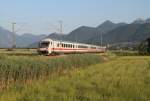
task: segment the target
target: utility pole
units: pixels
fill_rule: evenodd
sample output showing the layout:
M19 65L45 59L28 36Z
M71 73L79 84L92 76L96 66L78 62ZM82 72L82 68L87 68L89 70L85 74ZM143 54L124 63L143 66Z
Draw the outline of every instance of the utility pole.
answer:
M62 20L59 21L60 25L60 31L61 35L63 32L62 28L63 24L62 26L63 23Z
M12 45L13 43L12 48L12 49L16 48L16 43L15 30L15 24L17 23L13 22L12 23L12 30L13 36L13 40Z
M101 48L103 45L103 33L101 33Z

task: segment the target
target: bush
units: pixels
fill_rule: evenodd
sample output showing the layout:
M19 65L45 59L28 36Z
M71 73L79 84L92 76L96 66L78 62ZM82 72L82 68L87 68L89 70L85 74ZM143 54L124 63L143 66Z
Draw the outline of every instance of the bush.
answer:
M112 52L118 56L138 56L140 54L136 51L114 51Z

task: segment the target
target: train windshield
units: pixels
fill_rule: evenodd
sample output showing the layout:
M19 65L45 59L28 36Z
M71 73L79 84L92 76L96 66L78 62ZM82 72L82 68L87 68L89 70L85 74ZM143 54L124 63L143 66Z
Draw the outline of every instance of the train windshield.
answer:
M39 46L41 47L39 48L44 48L49 47L49 43L51 42L41 42Z

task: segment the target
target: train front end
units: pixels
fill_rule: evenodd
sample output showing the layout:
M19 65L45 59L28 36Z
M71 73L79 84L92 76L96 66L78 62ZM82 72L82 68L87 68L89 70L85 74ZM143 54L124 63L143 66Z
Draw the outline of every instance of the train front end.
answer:
M37 51L40 55L50 55L52 52L51 48L52 50L52 40L48 39L45 39L41 41L40 40Z

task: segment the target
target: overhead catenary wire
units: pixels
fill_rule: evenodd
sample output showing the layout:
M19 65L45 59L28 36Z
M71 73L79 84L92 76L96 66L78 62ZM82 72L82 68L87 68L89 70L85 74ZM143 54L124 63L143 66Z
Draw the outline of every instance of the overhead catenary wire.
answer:
M13 38L12 47L13 49L16 48L16 42L15 29L15 24L17 23L13 22L10 24L12 24L12 28Z

